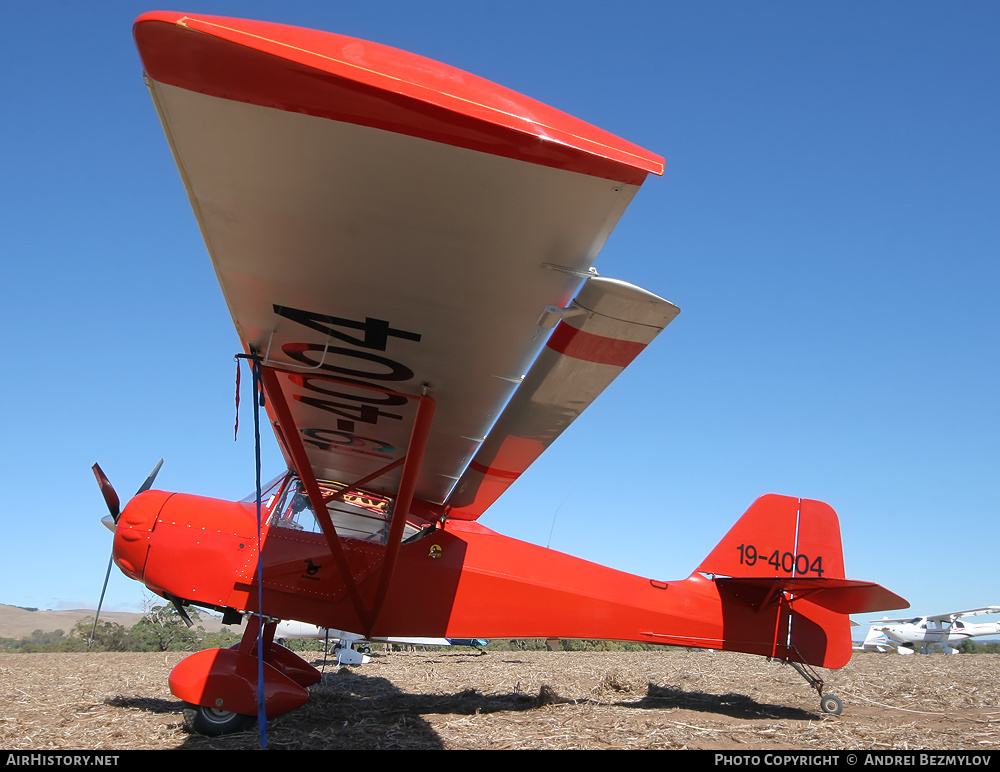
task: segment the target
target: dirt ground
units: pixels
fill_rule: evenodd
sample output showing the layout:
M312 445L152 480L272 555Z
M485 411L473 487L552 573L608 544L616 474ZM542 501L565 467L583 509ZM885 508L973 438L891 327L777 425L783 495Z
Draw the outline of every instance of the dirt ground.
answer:
M840 671L821 671L829 691L841 697L845 709L840 717L821 713L818 696L791 667L747 655L679 650L645 653L493 652L482 656L445 649L377 657L362 668L342 669L313 660L325 673L306 706L267 723L269 749L543 749L874 750L959 749L983 751L1000 749L1000 655L912 656L861 654ZM216 739L189 734L183 726L180 702L169 692L166 675L182 654L0 654L0 748L9 750L250 749L261 747L258 730Z

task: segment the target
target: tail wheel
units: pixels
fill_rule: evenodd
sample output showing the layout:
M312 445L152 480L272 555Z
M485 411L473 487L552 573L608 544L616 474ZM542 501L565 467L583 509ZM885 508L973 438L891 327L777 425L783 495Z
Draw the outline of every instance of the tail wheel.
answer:
M833 715L841 715L843 708L842 701L836 696L832 694L828 694L821 697L821 710L825 713Z
M219 709L188 704L186 702L183 714L185 723L191 731L208 736L219 736L242 731L249 728L253 724L255 717Z

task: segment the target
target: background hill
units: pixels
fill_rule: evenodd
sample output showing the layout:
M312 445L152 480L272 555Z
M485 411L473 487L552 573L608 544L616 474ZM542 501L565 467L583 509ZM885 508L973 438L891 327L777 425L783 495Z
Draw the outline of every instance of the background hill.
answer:
M52 610L44 609L32 610L15 606L0 604L0 638L10 638L19 639L30 635L36 630L51 632L62 629L67 635L77 622L83 619L90 621L94 619L95 609ZM143 612L129 612L101 611L101 621L114 622L128 628L142 620ZM217 632L223 629L221 619L202 610L198 610L201 618L196 624L204 627L207 632Z

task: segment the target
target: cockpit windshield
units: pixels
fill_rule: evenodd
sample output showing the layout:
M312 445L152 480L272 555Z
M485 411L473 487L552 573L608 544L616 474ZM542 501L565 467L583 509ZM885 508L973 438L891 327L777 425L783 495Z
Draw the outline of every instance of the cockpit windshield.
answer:
M283 484L289 475L286 471L261 487L261 492L262 514L265 515L270 512L281 490ZM257 500L257 492L253 491L242 499L241 503L254 505Z

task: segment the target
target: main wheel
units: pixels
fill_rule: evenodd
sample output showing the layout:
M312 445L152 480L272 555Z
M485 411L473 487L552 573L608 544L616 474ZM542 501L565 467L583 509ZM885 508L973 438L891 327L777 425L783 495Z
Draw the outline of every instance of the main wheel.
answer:
M843 709L842 701L836 696L832 694L828 694L821 697L821 710L825 713L833 715L840 715Z
M185 704L183 714L185 723L191 731L208 736L219 736L242 731L248 728L255 721L254 717L229 711L189 704Z

